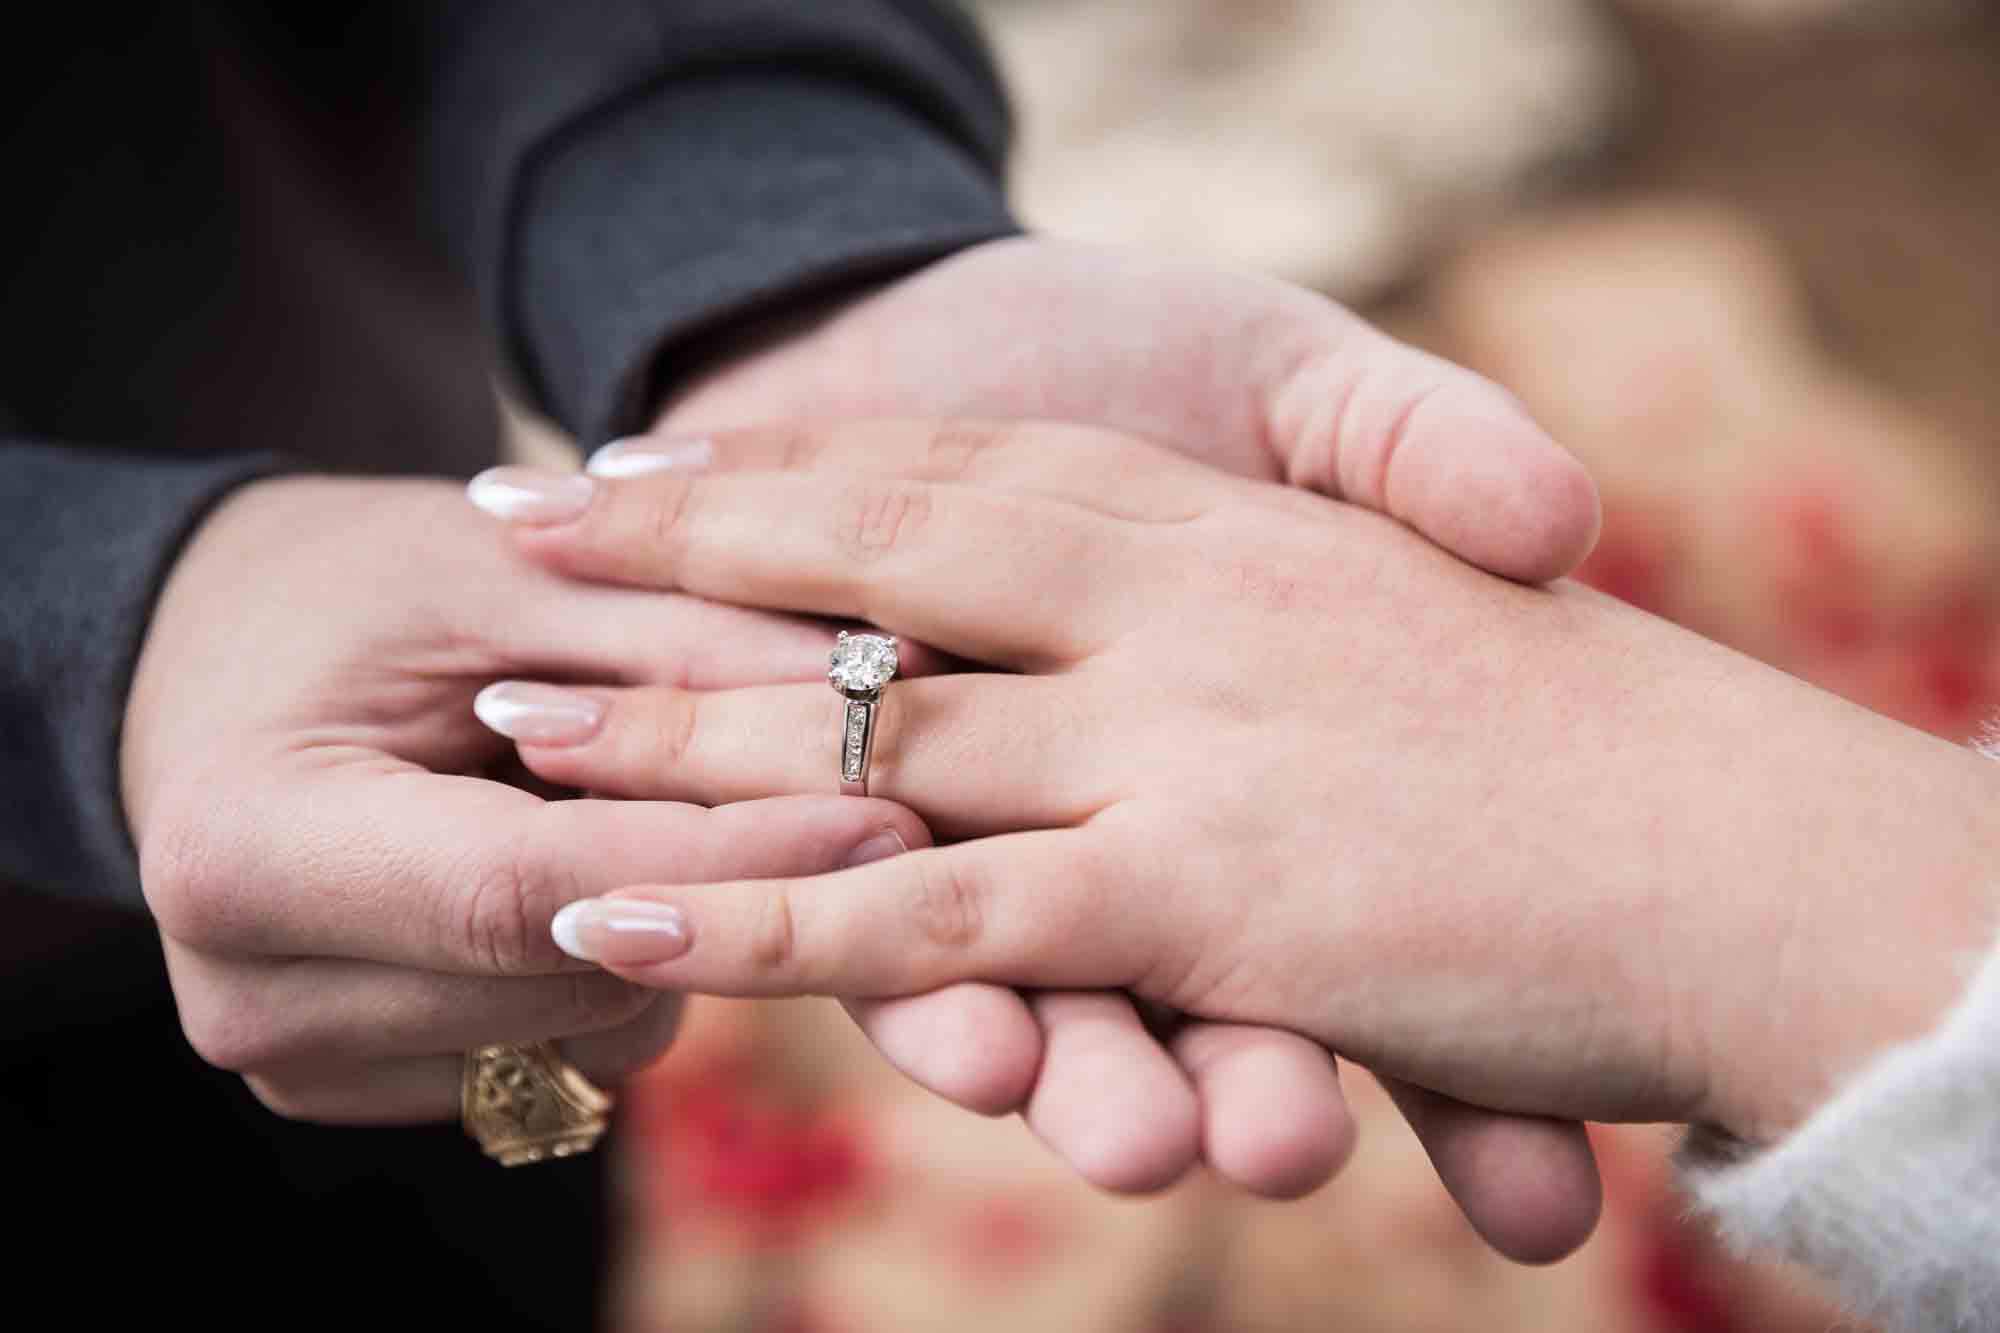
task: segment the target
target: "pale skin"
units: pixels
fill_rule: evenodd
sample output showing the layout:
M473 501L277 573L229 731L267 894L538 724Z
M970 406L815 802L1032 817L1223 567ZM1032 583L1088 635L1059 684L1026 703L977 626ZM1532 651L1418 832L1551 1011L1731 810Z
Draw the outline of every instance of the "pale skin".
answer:
M1391 514L1466 560L1519 580L1543 580L1564 574L1592 545L1598 520L1594 489L1581 469L1493 384L1387 339L1324 297L1264 278L1038 237L980 245L774 339L767 337L674 400L657 425L655 439L752 421L906 416L1070 419L1126 431L1240 475L1274 479ZM1348 1148L1347 1121L1330 1065L1310 1043L1234 1025L1195 1025L1163 1054L1121 996L1035 993L1023 1005L987 987L979 1023L951 1019L949 1032L977 1032L979 1043L1042 1047L1022 1108L1030 1126L1089 1179L1110 1188L1139 1188L1172 1179L1204 1153L1221 1174L1263 1194L1301 1193L1328 1178ZM1491 1114L1391 1080L1393 1092L1477 1228L1503 1252L1522 1259L1555 1258L1587 1235L1596 1215L1598 1182L1580 1126ZM931 1025L970 1001L900 1006L887 1022L866 1002L848 1003L895 1066L956 1101L972 1089L936 1061L962 1043L931 1037ZM1178 1059L1187 1080L1173 1080L1162 1054ZM1124 1101L1106 1100L1106 1086L1129 1090Z
M527 665L569 679L735 683L811 678L823 656L818 627L673 597L573 587L504 557L450 483L298 479L255 484L228 500L186 551L163 592L134 683L123 747L125 799L185 1031L209 1062L241 1073L274 1111L330 1123L409 1123L454 1117L462 1050L481 1042L555 1039L592 1076L612 1082L651 1062L672 1038L676 1003L569 963L545 938L554 910L625 872L698 878L834 867L892 830L913 846L928 840L920 821L889 803L818 798L710 811L684 805L549 801L501 781L507 754L471 715L472 695L495 675Z
M556 1038L585 1070L608 1082L653 1061L672 1039L673 1005L561 957L548 942L548 921L563 903L632 881L815 873L881 850L884 833L921 848L930 834L903 806L814 796L707 811L685 803L552 802L503 782L507 747L472 720L470 699L495 677L706 688L819 678L829 630L651 592L585 590L520 564L444 484L299 478L249 485L204 521L173 571L148 631L125 721L121 753L126 808L190 1040L284 1114L337 1123L390 1123L455 1117L460 1050L479 1041ZM1551 577L1581 557L1596 528L1595 498L1580 469L1490 384L1382 338L1330 303L1283 285L1037 241L983 246L740 351L668 406L669 426L805 412L1058 413L1137 431L1227 467L1384 508L1466 557L1517 578ZM1199 1027L1181 1035L1167 1076L1200 1075L1185 1114L1122 1124L1087 1094L1106 1079L1159 1077L1162 1059L1118 995L1039 996L1031 1011L1004 987L967 986L856 1010L890 1058L944 1095L989 1113L1022 1108L1057 1150L1112 1187L1145 1188L1177 1174L1198 1156L1197 1125L1264 1123L1283 1152L1224 1160L1223 1171L1267 1194L1310 1189L1337 1166L1344 1132L1331 1066L1312 1044L1280 1031ZM1548 1257L1586 1233L1596 1204L1588 1158L1572 1130L1425 1100L1409 1103L1434 1152L1463 1157L1491 1200L1508 1198L1510 1162L1538 1163L1536 1191L1559 1196L1555 1224L1513 1236L1504 1217L1487 1232L1521 1257Z
M583 582L686 591L746 605L856 617L998 668L891 685L870 790L910 806L952 843L828 876L623 889L568 913L565 936L580 954L641 985L730 994L904 995L970 979L1035 988L1118 988L1200 1019L1284 1027L1384 1073L1474 1106L1559 1118L1700 1122L1757 1143L1783 1135L1869 1054L1932 1027L1994 937L2000 790L1993 765L1573 584L1528 588L1483 575L1373 514L1206 472L1120 437L1061 426L896 423L717 435L707 463L603 484L566 518L513 527L527 558ZM800 739L834 726L835 702L822 684L728 690L594 689L595 721L557 743L520 746L523 761L546 778L639 797L712 801L824 789L826 755ZM644 937L605 928L643 918Z

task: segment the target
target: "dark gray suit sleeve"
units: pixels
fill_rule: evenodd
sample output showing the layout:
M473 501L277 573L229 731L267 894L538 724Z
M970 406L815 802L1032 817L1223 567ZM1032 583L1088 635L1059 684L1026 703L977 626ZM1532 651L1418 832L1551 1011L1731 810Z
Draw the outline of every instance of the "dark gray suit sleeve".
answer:
M976 36L959 16L914 0L500 0L406 9L428 23L420 118L429 127L433 214L479 290L490 323L517 377L536 403L588 441L639 426L655 389L737 325L850 282L889 276L1012 228L997 179L1007 131L1003 100ZM170 460L48 446L0 434L0 809L0 880L64 895L139 904L138 881L117 787L119 732L130 675L158 587L189 532L229 489L279 467L275 459Z
M138 878L119 793L117 760L121 725L131 673L161 578L187 534L215 502L234 487L279 468L275 458L246 454L211 460L170 459L63 448L0 434L0 566L6 594L0 601L0 882L72 897L140 905Z
M523 0L452 13L473 26L451 36L435 117L439 213L464 260L522 389L587 444L641 426L658 393L734 326L848 284L896 275L965 246L1014 232L999 182L1008 129L1004 98L977 34L960 14L915 0L608 0L570 5Z

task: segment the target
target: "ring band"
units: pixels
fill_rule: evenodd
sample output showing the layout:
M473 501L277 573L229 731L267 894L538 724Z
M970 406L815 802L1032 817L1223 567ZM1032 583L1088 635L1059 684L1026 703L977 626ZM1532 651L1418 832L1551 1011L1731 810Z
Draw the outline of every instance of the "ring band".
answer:
M582 1154L591 1151L606 1130L613 1099L562 1058L550 1042L528 1044L492 1044L468 1050L464 1060L461 1096L461 1118L466 1132L478 1142L485 1153L507 1167Z
M849 698L846 703L843 730L842 768L840 790L843 795L867 796L867 766L871 757L875 715L880 703L876 701Z
M841 631L829 660L828 681L845 700L839 756L840 792L845 795L865 796L877 713L883 687L893 679L899 666L897 641L894 637Z

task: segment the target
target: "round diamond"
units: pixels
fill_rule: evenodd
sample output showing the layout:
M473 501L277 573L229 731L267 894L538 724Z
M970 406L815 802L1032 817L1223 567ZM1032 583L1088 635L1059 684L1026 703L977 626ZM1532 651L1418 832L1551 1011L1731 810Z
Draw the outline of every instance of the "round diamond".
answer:
M833 686L844 691L864 692L879 690L895 675L898 665L896 641L892 638L869 634L848 634L838 642L831 656L828 677Z

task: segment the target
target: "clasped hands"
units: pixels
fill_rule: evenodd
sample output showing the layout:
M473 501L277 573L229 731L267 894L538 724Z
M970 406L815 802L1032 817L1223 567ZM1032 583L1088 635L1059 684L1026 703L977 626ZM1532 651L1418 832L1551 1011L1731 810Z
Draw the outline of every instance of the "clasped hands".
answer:
M1550 1259L1579 1243L1596 1217L1596 1176L1577 1118L1696 1118L1756 1130L1770 1083L1709 1057L1724 1028L1749 1022L1671 966L1719 934L1780 948L1793 917L1746 895L1691 907L1661 885L1705 883L1744 864L1856 858L1838 836L1798 851L1798 821L1865 828L1869 783L1821 791L1808 745L1741 752L1744 734L1778 715L1809 735L1834 703L1577 587L1539 587L1581 558L1597 518L1588 478L1489 384L1382 338L1319 298L1278 285L1025 239L983 246L747 349L671 404L658 433L599 458L600 479L507 472L474 488L508 536L441 483L284 479L248 486L203 524L167 583L141 656L122 740L125 801L189 1039L281 1113L348 1123L450 1118L461 1050L481 1042L561 1039L567 1057L603 1080L643 1067L671 1041L677 992L839 994L892 1063L941 1094L986 1113L1019 1110L1054 1149L1103 1186L1157 1188L1201 1160L1254 1191L1295 1194L1337 1170L1351 1140L1330 1051L1381 1074L1475 1226L1506 1254ZM834 797L828 617L873 623L921 645L885 699L868 799ZM1702 823L1740 791L1796 790L1794 825L1732 838L1724 864ZM1880 783L1965 798L1901 732L1886 737ZM1658 774L1685 774L1713 803L1652 808ZM619 799L545 800L536 780ZM1179 1018L1149 1028L1130 997Z

